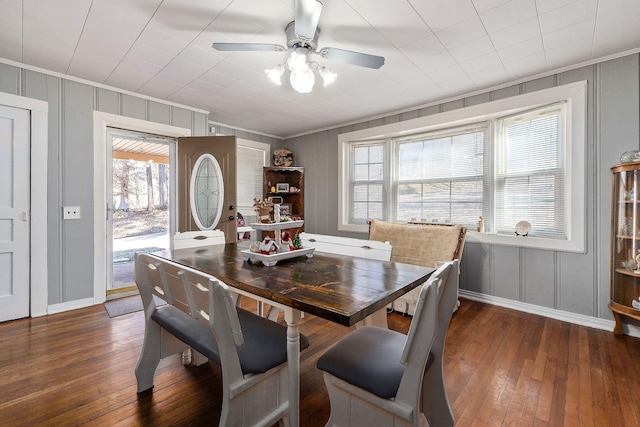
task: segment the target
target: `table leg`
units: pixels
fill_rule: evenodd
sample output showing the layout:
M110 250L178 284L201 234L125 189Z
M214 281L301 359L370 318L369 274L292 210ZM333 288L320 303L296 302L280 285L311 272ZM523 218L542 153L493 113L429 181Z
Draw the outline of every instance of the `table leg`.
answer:
M301 312L298 310L287 308L284 311L284 317L287 324L287 354L288 364L289 398L290 409L289 413L290 427L299 427L300 423L299 417L300 385L300 337L299 324L301 317Z

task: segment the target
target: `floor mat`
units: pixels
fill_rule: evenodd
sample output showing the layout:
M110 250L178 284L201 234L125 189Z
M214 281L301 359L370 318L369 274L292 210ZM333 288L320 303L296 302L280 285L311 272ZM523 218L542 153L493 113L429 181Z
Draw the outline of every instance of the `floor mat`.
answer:
M143 310L142 301L140 295L134 295L136 296L127 297L105 302L104 306L110 318L132 313ZM155 296L154 297L157 306L163 305L166 303Z

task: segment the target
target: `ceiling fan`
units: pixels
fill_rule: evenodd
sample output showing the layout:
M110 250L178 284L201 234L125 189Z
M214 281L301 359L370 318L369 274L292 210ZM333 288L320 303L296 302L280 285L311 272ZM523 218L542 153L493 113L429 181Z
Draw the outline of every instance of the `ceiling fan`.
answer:
M287 67L291 72L290 80L294 89L302 93L310 92L315 81L313 71L317 71L323 79L325 87L335 80L338 76L316 62L308 60L311 55L318 55L323 58L333 61L375 69L379 69L384 63L384 57L330 47L325 47L317 50L320 31L318 24L322 8L322 2L318 0L295 0L295 20L289 23L285 29L287 47L276 44L252 43L213 43L212 47L219 51L262 51L291 52L291 56L284 63L265 71L269 78L277 84L281 84L280 79Z

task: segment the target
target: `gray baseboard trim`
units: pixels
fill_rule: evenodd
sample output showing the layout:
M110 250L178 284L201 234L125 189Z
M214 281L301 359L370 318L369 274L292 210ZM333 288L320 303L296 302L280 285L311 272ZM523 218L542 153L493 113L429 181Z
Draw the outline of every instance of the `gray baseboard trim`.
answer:
M602 319L590 316L583 315L522 302L461 289L459 289L459 296L467 299L486 303L546 317L571 323L612 332L615 324L613 320ZM640 338L640 328L631 325L623 324L623 330L625 334L633 337Z
M95 304L93 298L87 298L85 299L76 300L63 303L55 304L48 306L47 314L54 314L68 311L76 309L89 307Z

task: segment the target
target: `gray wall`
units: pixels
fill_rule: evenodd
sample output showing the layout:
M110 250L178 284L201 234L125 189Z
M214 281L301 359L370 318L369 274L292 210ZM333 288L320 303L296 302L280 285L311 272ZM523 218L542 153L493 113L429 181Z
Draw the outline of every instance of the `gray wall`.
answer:
M206 114L146 99L0 63L0 92L47 101L49 106L48 143L48 305L93 298L93 228L93 197L93 110L191 129L193 136L208 135L208 118ZM269 143L274 146L281 145L280 140L226 128L222 132L251 140ZM62 208L66 205L80 205L83 218L73 221L62 221Z
M586 217L587 249L585 254L540 250L474 243L467 243L462 262L461 288L488 295L578 314L607 319L613 319L607 307L609 299L610 227L611 180L610 167L618 162L621 153L628 150L637 150L639 146L639 55L632 55L473 96L400 114L285 140L283 145L295 151L296 165L305 167L305 229L310 232L366 238L366 234L338 232L338 205L338 134L416 118L582 80L588 80L586 151Z
M220 126L218 132L293 149L297 166L305 166L305 209L306 229L311 232L367 237L357 233L339 233L337 227L338 150L337 139L339 133L396 122L582 80L588 80L588 96L586 156L587 253L579 254L468 243L464 253L461 287L468 290L569 312L608 319L610 231L610 168L624 151L639 149L640 62L638 54L625 57L531 81L518 85L396 115L290 139L285 141ZM49 305L93 297L93 175L92 114L94 110L188 128L196 135L208 134L207 115L200 113L0 63L0 91L47 101L49 105L48 220ZM60 208L66 204L81 205L83 220L62 222Z

